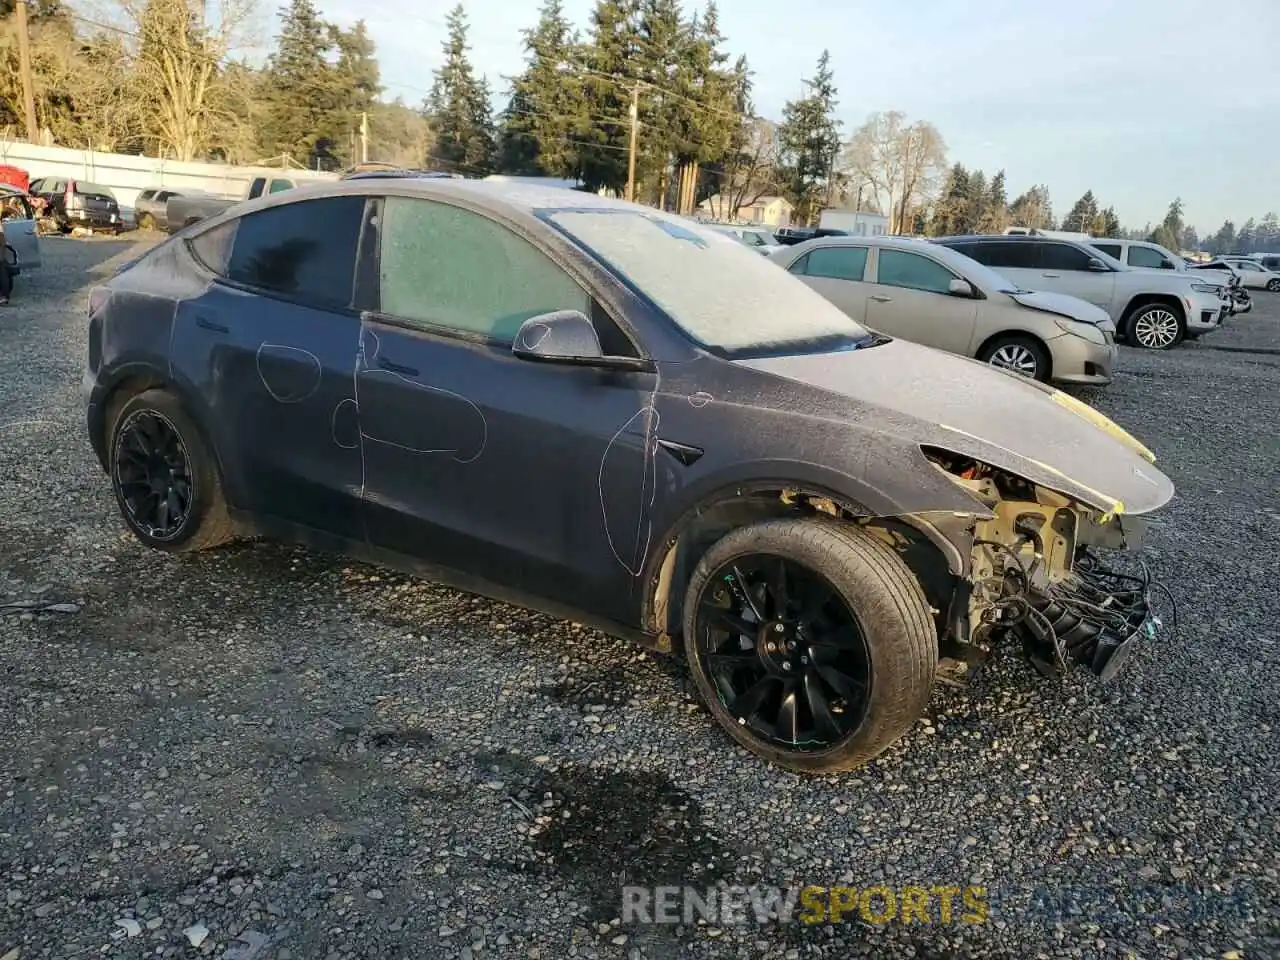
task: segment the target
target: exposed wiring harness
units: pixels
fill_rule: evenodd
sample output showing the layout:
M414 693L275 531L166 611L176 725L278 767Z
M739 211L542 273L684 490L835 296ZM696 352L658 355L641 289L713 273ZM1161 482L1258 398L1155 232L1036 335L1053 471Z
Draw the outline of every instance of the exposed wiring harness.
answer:
M1177 631L1177 603L1167 585L1153 579L1145 562L1140 565L1141 575L1126 574L1105 567L1085 549L1078 552L1071 576L1036 589L1032 584L1038 557L1029 567L1017 550L1028 538L1024 536L1013 545L978 539L975 544L986 545L1012 561L998 575L977 584L993 599L982 615L983 623L1019 632L1052 649L1057 668L1065 672L1069 660L1083 663L1104 677L1118 669L1118 661L1109 672L1106 668L1118 651L1144 629L1152 638L1164 629L1163 621L1151 613L1151 593L1158 592L1170 602L1169 637Z

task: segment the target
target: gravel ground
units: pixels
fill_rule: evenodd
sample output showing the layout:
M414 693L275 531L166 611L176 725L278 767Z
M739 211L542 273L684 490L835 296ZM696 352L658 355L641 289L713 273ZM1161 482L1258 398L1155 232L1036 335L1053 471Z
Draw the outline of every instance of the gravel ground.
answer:
M877 762L852 775L809 780L768 767L733 746L696 703L683 667L591 631L328 556L259 543L180 560L144 550L127 536L84 437L79 388L87 284L138 248L130 241L49 239L42 276L20 279L14 305L0 313L0 601L37 597L78 605L77 613L0 614L3 721L0 732L0 958L224 955L230 958L535 957L1259 957L1280 955L1280 761L1277 757L1280 571L1280 357L1213 348L1280 348L1280 297L1258 293L1256 310L1217 335L1164 356L1124 351L1116 384L1091 399L1155 450L1179 491L1150 534L1152 568L1178 598L1178 635L1140 651L1111 687L1080 674L1051 685L1008 651L965 690L940 689L919 728ZM838 925L622 925L620 884L985 885L992 912L984 924L868 924L855 913Z

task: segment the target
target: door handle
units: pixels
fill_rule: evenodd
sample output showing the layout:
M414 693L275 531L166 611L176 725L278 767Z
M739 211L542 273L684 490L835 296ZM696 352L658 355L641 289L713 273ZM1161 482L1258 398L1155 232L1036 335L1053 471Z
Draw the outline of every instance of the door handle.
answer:
M892 302L892 298L882 295L873 295L868 298L873 301L881 303L885 303Z
M419 376L419 371L415 368L399 364L384 358L379 358L378 363L381 369L401 375L411 377L415 377Z
M200 315L196 320L197 326L216 333L225 334L229 334L229 328L210 319Z
M1049 278L1059 278L1062 276L1057 273L1042 273L1042 277Z

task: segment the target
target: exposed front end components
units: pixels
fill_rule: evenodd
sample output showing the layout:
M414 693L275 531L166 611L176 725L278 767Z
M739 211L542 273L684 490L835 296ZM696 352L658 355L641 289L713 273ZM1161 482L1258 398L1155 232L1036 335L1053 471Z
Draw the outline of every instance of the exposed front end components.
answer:
M1155 638L1163 624L1152 612L1151 595L1153 585L1144 565L1141 576L1118 573L1101 566L1093 556L1082 549L1070 574L1046 585L1043 593L1036 591L1027 600L1028 608L1015 627L1032 662L1045 675L1053 675L1069 663L1083 665L1105 681L1119 672L1140 637Z

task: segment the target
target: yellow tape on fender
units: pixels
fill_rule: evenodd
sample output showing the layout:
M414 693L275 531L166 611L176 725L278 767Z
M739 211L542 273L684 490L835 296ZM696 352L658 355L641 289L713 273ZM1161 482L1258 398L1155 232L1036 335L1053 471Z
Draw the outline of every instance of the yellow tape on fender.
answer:
M1129 433L1109 418L1083 402L1060 390L1054 390L1052 396L1055 401L1091 423L1121 442L1153 464L1156 459L1155 454Z

